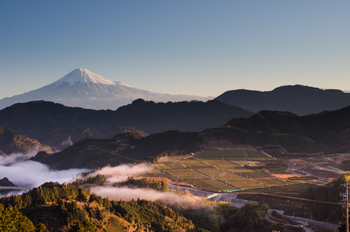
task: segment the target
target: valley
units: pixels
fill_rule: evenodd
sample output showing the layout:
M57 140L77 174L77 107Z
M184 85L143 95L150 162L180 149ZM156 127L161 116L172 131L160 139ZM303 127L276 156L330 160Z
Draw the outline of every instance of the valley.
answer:
M334 231L342 220L341 185L347 177L350 166L349 142L350 134L349 125L350 107L303 116L284 111L261 111L255 114L242 108L215 100L204 102L195 101L158 103L138 99L115 110L96 110L73 107L46 101L37 101L15 104L0 111L0 175L9 186L0 186L1 200L6 206L19 204L21 212L33 221L35 226L53 212L62 221L57 224L63 232L75 226L98 228L100 232L110 227L112 231L164 231L165 226L170 231L175 228L191 232L196 225L196 231L225 231L231 228L248 228L252 231L261 231L261 225L267 232L273 229L291 231L320 231L327 223L327 230ZM171 224L156 224L140 215L146 210L141 206L133 205L134 200L139 198L169 206L189 220L186 224L176 223L177 217L168 220ZM23 204L18 203L11 195L30 191L34 187L38 193L31 193L34 197L44 188L48 191L63 183L77 186L80 197L63 195L41 201ZM126 203L143 209L135 214L115 214L120 207L112 209L105 205L108 199L119 201L116 205ZM260 212L254 226L238 223L256 214L251 212L239 219L239 215L249 207ZM98 201L106 215L104 220L95 218L89 210L97 210L93 199L107 199ZM91 216L80 218L78 224L70 219L73 211ZM57 214L57 201L62 199L67 210ZM203 221L202 217L214 220L213 227ZM42 218L37 220L32 214L39 211ZM218 213L220 207L227 207L226 211ZM52 224L45 222L47 227L53 230ZM201 209L212 213L201 214ZM67 77L64 81L76 82ZM190 204L189 208L184 209L184 204ZM231 217L234 224L228 222Z
M8 115L21 109L21 113L14 117L4 117L3 124L20 128L25 123L24 132L52 145L52 150L39 150L31 156L24 154L13 162L9 150L4 149L9 155L6 170L9 180L18 181L11 170L17 165L47 165L44 173L58 173L68 173L60 179L70 182L76 173L89 172L122 167L125 163L137 169L140 165L148 165L145 171L128 174L107 172L106 176L109 184L100 189L94 185L87 187L103 197L117 197L109 189L111 185L134 178L138 181L148 180L157 183L167 183L168 191L183 192L199 199L203 197L215 205L217 201L235 207L243 207L247 204L266 203L272 211L277 210L282 217L291 217L313 220L303 225L306 230L320 227L320 222L327 220L330 229L335 229L341 220L342 211L340 198L333 195L339 194L338 184L340 176L344 175L349 168L346 163L350 158L350 154L345 153L348 135L347 127L338 127L347 122L348 108L336 111L301 117L288 112L270 111L263 111L246 118L233 118L220 127L210 127L206 129L192 132L182 132L178 130L170 130L159 133L148 133L133 128L134 124L113 124L110 130L103 126L70 128L77 123L73 120L68 121L60 119L63 126L66 121L70 125L59 131L50 125L58 115L48 111L58 107L60 114L66 117L77 114L84 115L84 126L90 126L94 119L87 120L86 112L101 119L111 117L104 112L71 108L45 102L33 102L14 106L1 111ZM129 196L123 195L116 198L129 201L135 198L144 197L149 200L162 202L165 198L156 198L136 190L127 190L117 186L116 192L129 191ZM37 126L33 112L34 107L49 113L51 119L42 116L41 126ZM26 188L21 184L14 183L20 187L3 187L0 192L7 195L11 191L28 191L30 185ZM149 108L150 104L162 110L163 105L137 100L131 107ZM337 142L338 147L328 141L339 139L339 128L343 138ZM70 143L61 144L59 138L69 137ZM337 124L330 124L326 119L337 118ZM40 174L30 174L33 182ZM158 120L154 125L159 126L163 122ZM272 223L270 217L266 215L266 220ZM198 118L191 118L192 122L198 121ZM328 211L318 210L331 207ZM21 115L27 115L25 121ZM317 133L312 131L317 127Z
M349 41L350 1L168 1L26 1L0 1L0 232L348 232L350 221L350 114Z

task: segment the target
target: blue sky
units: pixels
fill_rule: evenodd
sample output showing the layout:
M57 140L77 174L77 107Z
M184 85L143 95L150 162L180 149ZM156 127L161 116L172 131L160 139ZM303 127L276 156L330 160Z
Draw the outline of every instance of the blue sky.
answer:
M159 1L155 0L93 1L86 0L64 1L36 1L0 0L0 98L8 97L41 87L51 83L76 68L84 68L114 81L121 81L138 88L156 92L176 94L190 94L204 96L216 96L228 90L239 89L271 90L281 85L300 84L324 88L333 88L350 90L350 1L296 0L285 1L255 0L246 1L230 0L215 1L195 0Z

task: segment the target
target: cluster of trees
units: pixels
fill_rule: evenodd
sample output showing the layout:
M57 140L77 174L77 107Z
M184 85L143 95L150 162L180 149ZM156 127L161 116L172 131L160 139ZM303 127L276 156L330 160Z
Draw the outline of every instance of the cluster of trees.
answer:
M38 224L38 229L44 226L38 223L45 223L48 228L66 228L66 231L89 231L93 232L107 227L114 215L126 221L131 225L135 224L146 225L155 231L173 231L177 228L188 231L195 231L195 226L192 222L170 208L155 202L145 200L129 201L111 201L107 198L103 198L95 194L90 194L89 190L77 187L72 184L61 184L49 182L20 195L0 198L0 231L34 231L35 228L33 224ZM63 221L60 223L45 219L48 218L55 218L56 221ZM124 229L119 225L114 225L122 231ZM46 230L37 230L35 231L48 231ZM41 219L39 215L44 215ZM13 230L9 229L12 225ZM19 211L23 211L23 214Z
M4 208L2 204L0 204L0 231L13 232L21 231L36 232L48 232L46 226L41 223L39 223L35 228L32 222L17 209L12 207Z
M345 159L347 160L344 160L341 162L344 166L344 170L349 171L350 171L350 160L349 159Z
M97 174L98 175L88 177L83 179L83 178L76 179L72 184L78 187L78 186L87 185L97 185L101 186L105 184L107 180L107 177L105 175Z
M128 201L130 202L122 201L112 201L112 206L111 211L130 222L135 222L133 221L149 224L157 231L173 231L178 228L180 229L184 229L187 231L195 231L195 226L192 221L185 218L185 217L174 211L170 208L165 206L158 203L145 200L138 199L137 201Z
M153 231L178 231L206 232L210 231L214 232L227 231L232 228L248 231L255 228L262 220L268 209L267 204L247 204L239 209L223 203L212 206L203 203L200 207L171 206L171 208L155 202L140 199L129 201L115 201L93 194L88 190L76 186L77 183L83 183L95 180L104 180L103 176L87 178L74 184L62 184L49 182L20 195L0 198L0 230L7 231L47 231L59 228L64 231L88 231L93 232L110 228L112 223L116 231L124 231L129 229L133 226L147 228ZM126 182L118 184L152 188L163 191L167 188L167 182L160 183L153 180L129 178Z
M256 204L248 203L240 208L236 208L232 207L228 204L217 204L216 210L219 214L223 216L224 221L221 225L221 231L226 231L231 228L235 228L239 229L243 231L249 231L257 227L264 217L268 211L269 207L266 203L260 203Z
M20 209L40 205L45 204L48 202L57 202L59 199L64 200L84 200L89 193L89 189L83 189L75 186L71 184L62 184L51 182L47 182L37 188L34 188L27 192L20 195L14 195L7 197L0 198L0 203L6 207L11 206L15 208Z
M322 186L314 188L309 187L308 191L310 199L317 201L329 202L333 202L338 203L342 201L340 193L342 193L346 190L341 185L346 183L350 183L350 172L346 172L341 174L337 180L332 183L332 187L328 186ZM312 215L318 220L326 220L330 221L337 222L342 218L343 213L343 209L340 205L332 204L328 204L318 203L314 202L311 207L312 211Z
M136 179L133 177L127 177L129 178L125 181L121 182L117 182L113 185L116 186L124 186L142 188L149 188L162 191L168 191L168 185L166 181L164 180L163 180L160 182L156 181L152 179L143 178L141 179Z

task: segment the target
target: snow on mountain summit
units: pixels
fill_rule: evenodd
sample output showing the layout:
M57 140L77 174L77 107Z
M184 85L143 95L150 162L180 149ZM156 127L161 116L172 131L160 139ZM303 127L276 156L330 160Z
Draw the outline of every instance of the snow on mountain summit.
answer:
M74 70L51 84L42 87L22 94L0 100L0 109L4 108L13 104L21 102L36 101L41 100L54 102L63 104L67 106L80 107L92 109L110 109L114 110L123 105L129 104L135 100L141 98L145 100L151 100L157 102L202 100L205 101L211 99L209 98L187 95L175 95L156 93L136 88L120 82L114 82L92 72L86 69L79 68Z
M86 69L78 68L69 73L57 81L52 83L57 85L63 83L69 83L71 86L78 82L79 83L84 83L88 84L91 83L108 85L112 85L115 83L114 82L94 73Z

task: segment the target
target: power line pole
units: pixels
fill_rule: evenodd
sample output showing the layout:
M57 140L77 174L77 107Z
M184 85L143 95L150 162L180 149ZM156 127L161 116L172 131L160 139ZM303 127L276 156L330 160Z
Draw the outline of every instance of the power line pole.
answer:
M349 217L348 202L348 186L349 186L347 183L346 188L346 232L349 232Z
M349 186L350 184L343 184L340 186L346 186L345 196L346 200L345 198L346 204L345 202L346 212L346 232L349 232L349 206L348 208L349 200ZM344 194L343 197L344 199Z

